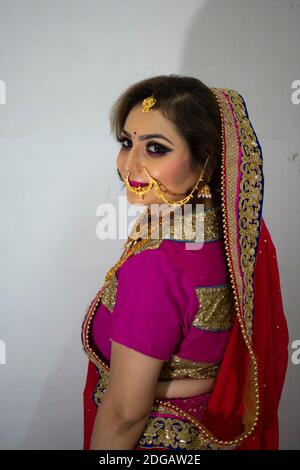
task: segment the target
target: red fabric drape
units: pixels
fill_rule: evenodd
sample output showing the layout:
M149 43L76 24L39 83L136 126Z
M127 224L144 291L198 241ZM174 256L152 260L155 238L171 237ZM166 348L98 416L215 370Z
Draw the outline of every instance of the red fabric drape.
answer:
M271 450L279 448L278 416L278 409L287 369L288 361L288 350L289 336L287 323L283 308L280 279L276 251L268 230L262 218L261 234L258 249L257 262L254 279L254 314L253 347L258 359L261 408L259 424L253 436L242 445L240 449L266 449Z
M98 370L94 364L90 359L88 365L87 371L86 382L83 396L84 406L84 441L83 450L89 450L90 446L91 437L93 429L95 419L98 407L92 399L92 395L96 388L99 378Z
M288 364L288 328L283 308L276 250L263 218L262 217L254 274L254 297L253 340L252 346L258 361L258 370L260 397L260 412L259 421L254 433L239 446L239 450L249 450L278 449L278 408ZM203 423L220 438L227 440L234 438L242 431L242 415L244 408L244 401L243 397L247 382L249 361L249 356L237 321L236 322L223 362L217 382L213 391Z

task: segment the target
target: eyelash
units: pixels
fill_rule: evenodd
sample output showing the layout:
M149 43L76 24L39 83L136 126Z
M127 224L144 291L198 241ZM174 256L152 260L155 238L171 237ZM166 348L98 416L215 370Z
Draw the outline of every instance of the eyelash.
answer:
M149 152L151 156L163 155L171 151L171 149L169 149L160 144L155 141L150 141L149 143L148 141L147 147L153 145L160 148L161 150L162 151L154 152L153 152L149 150L147 151ZM129 141L131 140L126 137L120 137L122 138L117 138L117 140L119 143L123 143L125 141ZM121 148L126 151L127 149L128 151L129 147L124 147L122 144Z

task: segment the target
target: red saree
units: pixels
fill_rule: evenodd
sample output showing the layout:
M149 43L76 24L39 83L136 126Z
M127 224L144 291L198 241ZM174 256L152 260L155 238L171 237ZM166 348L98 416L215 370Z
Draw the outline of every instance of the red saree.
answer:
M233 328L219 373L204 416L200 423L191 413L190 417L197 425L199 442L196 449L278 449L278 406L283 387L288 361L288 329L283 309L276 251L262 215L263 197L263 184L262 153L258 140L248 116L246 105L240 94L232 89L212 89L219 104L223 127L222 194L222 203L224 234L227 259L235 301L236 315ZM99 374L92 354L88 354L89 362L84 395L84 449L88 449L97 408L92 396L99 380ZM99 298L100 290L88 309L87 316ZM83 323L82 337L84 346L87 323ZM158 402L168 410L168 399ZM103 367L108 375L110 367Z

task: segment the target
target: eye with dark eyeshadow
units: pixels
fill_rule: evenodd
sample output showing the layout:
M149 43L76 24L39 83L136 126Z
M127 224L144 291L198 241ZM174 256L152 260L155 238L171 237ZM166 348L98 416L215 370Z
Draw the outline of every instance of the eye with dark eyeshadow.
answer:
M148 153L152 156L158 156L166 154L172 151L172 149L170 149L153 140L147 143L147 149ZM122 144L126 141L131 142L130 138L125 137L121 137L116 140ZM131 148L131 147L126 145L122 145L121 148L126 151L127 150ZM154 151L149 150L149 147L153 147L152 146L157 149Z

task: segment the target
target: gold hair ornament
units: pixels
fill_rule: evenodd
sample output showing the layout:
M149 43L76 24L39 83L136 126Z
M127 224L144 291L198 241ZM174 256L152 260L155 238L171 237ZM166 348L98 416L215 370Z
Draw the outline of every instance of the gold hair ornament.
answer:
M142 112L148 112L150 108L152 108L156 102L156 98L155 100L153 93L152 95L144 99L142 103Z

